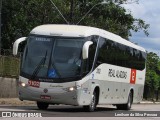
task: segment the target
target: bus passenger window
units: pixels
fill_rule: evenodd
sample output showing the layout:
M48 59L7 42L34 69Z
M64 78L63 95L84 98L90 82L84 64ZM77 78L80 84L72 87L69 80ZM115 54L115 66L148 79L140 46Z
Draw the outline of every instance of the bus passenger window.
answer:
M107 57L106 53L108 49L108 45L105 43L107 43L105 39L104 38L100 38L99 44L98 55L96 62L96 67L100 65L101 64L106 62Z
M89 58L89 64L88 62L89 66L89 72L91 70L93 65L95 54L96 48L96 44L94 44L90 46L89 51L89 56L88 60Z
M91 71L93 66L94 69L94 60L97 46L97 42L99 37L97 36L91 36L86 39L93 42L93 43L89 48L89 53L88 51L89 56L88 54L88 59L83 61L83 72L87 72L86 73Z

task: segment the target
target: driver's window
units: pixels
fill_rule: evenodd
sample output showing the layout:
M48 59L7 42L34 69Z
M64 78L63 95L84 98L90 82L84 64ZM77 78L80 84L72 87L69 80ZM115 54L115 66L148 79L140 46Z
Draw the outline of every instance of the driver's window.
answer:
M93 42L93 43L94 44L90 45L89 50L88 54L89 53L88 59L84 60L83 68L83 72L86 73L90 72L92 68L94 61L95 54L97 46L98 36L91 36L86 39Z

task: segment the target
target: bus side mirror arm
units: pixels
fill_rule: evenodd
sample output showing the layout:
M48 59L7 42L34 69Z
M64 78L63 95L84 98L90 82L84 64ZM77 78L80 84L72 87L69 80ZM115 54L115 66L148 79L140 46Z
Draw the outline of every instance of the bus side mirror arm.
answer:
M18 39L14 42L13 47L13 55L17 55L18 49L19 44L27 39L25 38L27 37L22 37Z
M83 59L87 59L88 58L89 46L93 44L93 42L92 41L88 41L86 42L85 42L83 46L82 53Z

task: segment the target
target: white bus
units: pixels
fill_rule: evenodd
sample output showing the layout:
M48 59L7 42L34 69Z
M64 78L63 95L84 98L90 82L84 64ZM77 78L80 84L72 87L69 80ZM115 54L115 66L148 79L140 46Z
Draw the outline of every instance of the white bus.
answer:
M27 38L23 37L15 41L13 48L13 54L17 56L18 47L21 42L26 40L27 42L23 55L22 60L20 71L19 82L19 100L25 100L36 101L39 109L47 109L50 104L62 104L82 106L88 111L94 111L97 105L104 104L109 104L116 105L117 109L121 109L130 110L132 103L137 103L141 101L143 96L143 92L145 79L145 70L146 53L145 49L124 39L119 36L109 32L97 28L84 26L70 25L42 25L37 27L32 30Z

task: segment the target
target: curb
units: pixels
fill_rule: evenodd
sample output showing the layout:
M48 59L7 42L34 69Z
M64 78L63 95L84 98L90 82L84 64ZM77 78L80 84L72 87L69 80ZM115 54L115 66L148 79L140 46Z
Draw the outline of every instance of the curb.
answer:
M155 102L147 101L143 101L139 103L142 104L160 104L160 102Z

